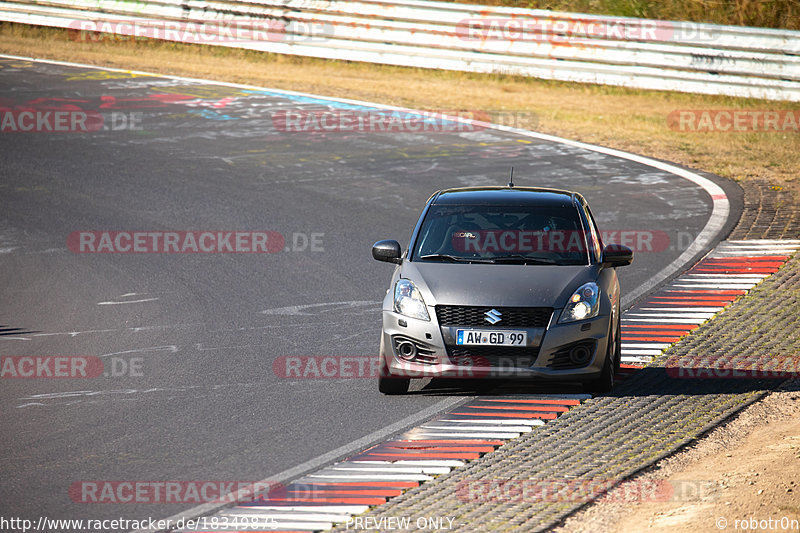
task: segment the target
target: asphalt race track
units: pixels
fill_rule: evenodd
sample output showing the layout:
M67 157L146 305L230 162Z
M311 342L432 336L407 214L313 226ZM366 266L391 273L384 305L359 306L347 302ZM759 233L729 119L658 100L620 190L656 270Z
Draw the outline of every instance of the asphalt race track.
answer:
M505 184L512 164L517 185L575 189L586 195L604 231L635 231L636 264L620 271L623 290L633 291L677 258L707 223L713 206L709 193L685 179L639 163L567 145L484 128L473 131L370 131L376 128L323 131L288 131L281 121L289 113L324 111L371 113L376 109L301 95L5 58L0 60L0 109L16 118L0 120L0 356L91 356L103 361L103 373L88 379L16 378L5 373L0 381L2 424L0 502L4 516L73 518L166 517L196 505L192 503L86 504L69 492L77 484L108 480L202 480L257 481L292 471L299 474L317 458L405 420L409 426L446 408L469 390L431 380L420 392L401 398L380 396L374 378L289 379L272 365L288 356L348 357L377 355L381 302L392 268L370 258L371 243L393 237L405 245L420 209L431 192L444 187ZM86 232L268 231L273 253L78 253L73 235ZM56 132L55 112L88 112L90 119ZM17 131L22 110L34 110L40 121L29 131ZM720 182L734 203L731 219L736 220L735 190Z

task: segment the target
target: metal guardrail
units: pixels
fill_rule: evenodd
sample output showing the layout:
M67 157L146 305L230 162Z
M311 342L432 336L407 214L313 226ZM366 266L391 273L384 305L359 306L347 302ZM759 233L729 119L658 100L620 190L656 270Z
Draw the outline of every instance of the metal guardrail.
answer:
M77 38L90 38L93 32L252 49L267 52L418 67L531 76L545 79L778 100L800 101L800 32L767 29L588 15L502 7L493 7L418 0L150 0L20 0L0 2L0 21L75 29Z

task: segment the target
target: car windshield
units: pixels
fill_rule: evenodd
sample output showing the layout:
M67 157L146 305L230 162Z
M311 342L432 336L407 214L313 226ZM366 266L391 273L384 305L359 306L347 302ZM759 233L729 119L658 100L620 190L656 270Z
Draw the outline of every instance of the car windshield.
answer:
M425 217L413 250L412 261L475 263L584 265L589 263L587 244L591 238L583 229L577 208L565 207L458 205L432 205Z

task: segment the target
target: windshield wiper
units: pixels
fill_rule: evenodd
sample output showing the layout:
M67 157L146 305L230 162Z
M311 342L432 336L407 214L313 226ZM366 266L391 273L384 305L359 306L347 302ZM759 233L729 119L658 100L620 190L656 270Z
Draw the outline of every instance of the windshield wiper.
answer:
M513 262L511 263L519 262L527 264L553 265L559 263L556 260L548 258L535 257L518 254L510 255L500 256L493 258L495 262L501 263L504 262Z
M470 262L481 263L495 263L494 259L469 258L465 257L456 256L447 254L427 254L429 255L420 256L419 259L427 260L431 260L442 259L449 260L453 262L465 262L472 263Z

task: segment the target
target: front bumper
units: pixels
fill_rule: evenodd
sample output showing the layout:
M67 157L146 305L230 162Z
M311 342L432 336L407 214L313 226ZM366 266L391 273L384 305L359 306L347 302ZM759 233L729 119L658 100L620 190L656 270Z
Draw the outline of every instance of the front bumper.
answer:
M557 324L562 309L554 309L547 326L542 328L523 328L473 327L439 326L433 309L429 308L431 321L424 321L411 318L383 309L383 324L380 355L388 372L393 376L417 378L426 377L477 378L485 377L519 379L537 378L550 380L583 381L594 379L600 376L607 351L610 318L607 312L591 319L567 324ZM520 347L456 346L455 339L457 329L504 330L524 330L527 334L527 344ZM570 352L578 344L592 352L580 351L586 357L576 362L570 360ZM408 346L398 346L404 342L415 344L415 356L410 358Z

